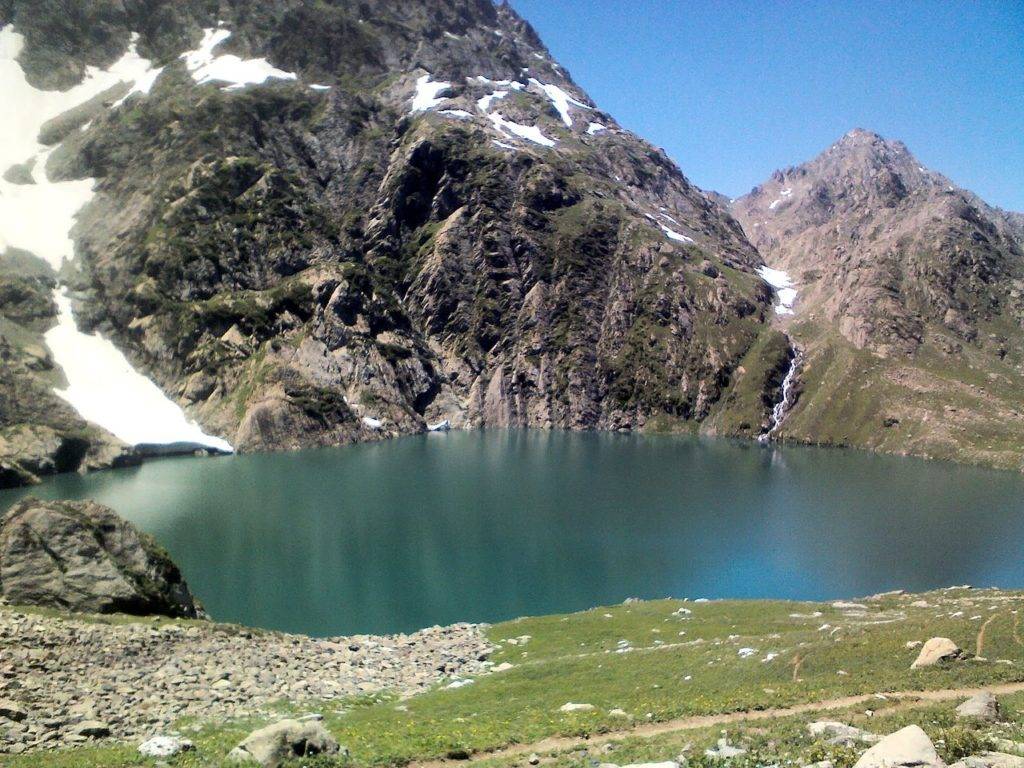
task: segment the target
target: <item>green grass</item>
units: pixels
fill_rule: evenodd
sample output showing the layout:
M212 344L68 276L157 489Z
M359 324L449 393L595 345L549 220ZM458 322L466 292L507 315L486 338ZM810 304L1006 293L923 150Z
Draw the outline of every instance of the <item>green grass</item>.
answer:
M491 660L514 665L512 669L479 677L473 684L457 689L438 688L402 702L388 695L341 703L293 702L282 706L280 711L323 712L328 729L351 751L351 763L362 766L401 765L410 761L494 750L510 744L527 744L552 736L586 736L689 716L778 707L854 694L960 687L1024 680L1024 650L1015 629L1016 611L1024 606L1024 595L979 590L935 593L924 596L931 607L913 607L911 595L867 601L867 616L851 616L829 605L765 601L684 602L667 599L596 609L572 615L522 619L493 626L489 636L500 646ZM919 671L908 668L918 652L905 643L945 635L973 653L981 624L994 615L987 627L983 651L987 661L969 660ZM212 765L256 723L203 724L192 737L200 749L174 766ZM144 765L128 749L113 747L17 758L12 766ZM788 734L783 720L751 724L755 732ZM562 713L558 709L569 701L594 705L591 712ZM635 747L638 755L658 741L645 739ZM738 653L744 646L757 650L747 658ZM628 718L609 714L616 707L626 711ZM634 650L616 652L623 640ZM506 641L529 635L526 643Z

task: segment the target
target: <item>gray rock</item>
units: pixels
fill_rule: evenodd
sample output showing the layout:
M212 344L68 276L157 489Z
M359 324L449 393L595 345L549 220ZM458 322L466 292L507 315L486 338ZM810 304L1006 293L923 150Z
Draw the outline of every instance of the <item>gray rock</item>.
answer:
M155 736L141 744L138 751L142 755L148 757L171 757L186 751L194 750L194 744L189 740L174 736Z
M978 755L969 756L951 765L950 768L1024 768L1024 757L1017 755L998 752L984 752Z
M808 724L808 730L813 737L824 737L832 744L852 745L857 742L873 744L878 742L882 737L858 728L836 721L819 721Z
M27 710L21 705L16 702L9 700L0 700L0 716L16 722L20 722L26 719L28 715Z
M929 737L919 726L911 725L887 736L866 751L855 764L854 768L944 768L944 763L939 757Z
M8 602L98 613L120 612L144 615L155 614L195 618L201 613L178 568L152 538L108 508L92 502L46 502L30 498L13 506L0 521L0 588Z
M111 731L110 726L105 723L94 720L86 720L75 726L72 730L73 735L95 738L102 738L110 735Z
M992 693L985 691L974 696L961 703L956 709L957 717L962 718L971 718L978 719L988 722L994 722L998 720L999 714L999 707L997 699Z
M338 743L318 721L300 722L296 720L286 719L254 731L234 749L228 755L228 762L249 763L257 763L265 768L275 768L288 759L324 754L338 754L340 750Z

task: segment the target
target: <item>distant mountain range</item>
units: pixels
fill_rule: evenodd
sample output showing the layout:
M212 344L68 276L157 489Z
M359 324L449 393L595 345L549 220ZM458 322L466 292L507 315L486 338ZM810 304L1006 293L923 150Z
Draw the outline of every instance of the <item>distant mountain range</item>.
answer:
M1020 414L1022 215L1000 212L918 165L902 145L856 130L810 164L781 172L735 203L694 187L664 153L622 128L581 90L513 9L484 0L334 0L240 3L74 0L0 1L0 79L23 99L22 114L59 101L62 111L44 124L14 125L0 172L0 315L0 484L22 484L50 472L133 460L135 438L102 407L86 423L73 393L55 394L73 376L45 335L58 321L58 298L70 295L75 333L99 332L203 429L195 443L251 451L332 445L423 431L431 425L685 431L851 445L1020 468L1024 443ZM765 263L796 282L794 316L776 313L777 292L763 279ZM47 220L47 231L24 234L19 211ZM787 373L793 401L772 430ZM45 201L73 190L80 195L60 213Z

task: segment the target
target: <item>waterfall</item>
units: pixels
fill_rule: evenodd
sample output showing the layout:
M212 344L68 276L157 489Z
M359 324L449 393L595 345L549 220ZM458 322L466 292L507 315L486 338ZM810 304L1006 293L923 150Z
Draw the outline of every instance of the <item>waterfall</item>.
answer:
M770 441L781 426L796 400L796 394L794 390L797 375L803 360L802 351L790 339L790 347L793 353L790 364L782 384L781 399L773 406L770 427L757 438L762 443Z

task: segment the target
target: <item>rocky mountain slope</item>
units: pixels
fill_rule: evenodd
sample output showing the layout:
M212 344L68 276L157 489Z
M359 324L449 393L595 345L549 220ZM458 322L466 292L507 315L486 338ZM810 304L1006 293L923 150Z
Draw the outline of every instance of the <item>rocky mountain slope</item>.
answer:
M756 434L768 423L787 349L770 326L772 291L755 273L762 260L725 209L689 183L667 156L621 128L585 95L512 8L488 1L287 0L259 3L74 0L71 13L57 0L10 0L0 5L0 25L24 38L16 61L34 89L65 88L113 72L130 72L121 82L45 124L34 163L6 169L8 182L96 180L70 231L75 256L62 266L80 329L101 332L207 430L245 451L327 445L421 431L428 425L676 429L705 424L712 430Z
M1024 371L1024 236L1019 216L1001 211L920 164L902 143L856 129L809 163L776 172L772 178L732 204L732 210L769 265L789 272L798 285L799 297L789 331L807 350L802 399L787 419L784 435L803 440L855 445L1017 468L1022 466L1024 439L1021 376Z

